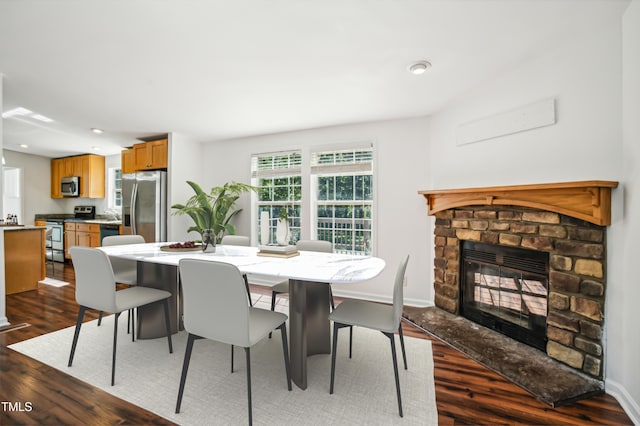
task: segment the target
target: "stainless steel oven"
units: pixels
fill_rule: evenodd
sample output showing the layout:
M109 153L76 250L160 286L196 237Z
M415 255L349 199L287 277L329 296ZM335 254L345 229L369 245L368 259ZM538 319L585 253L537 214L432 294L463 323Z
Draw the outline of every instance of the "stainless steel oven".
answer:
M64 220L47 220L46 225L48 238L46 240L46 257L48 261L64 262Z

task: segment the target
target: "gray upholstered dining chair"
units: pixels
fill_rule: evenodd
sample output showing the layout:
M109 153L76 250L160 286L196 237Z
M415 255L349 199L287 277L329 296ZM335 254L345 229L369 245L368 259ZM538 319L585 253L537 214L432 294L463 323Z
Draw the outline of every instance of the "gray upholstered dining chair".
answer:
M234 235L224 235L221 240L221 245L242 246L250 246L250 239L248 236ZM248 279L246 274L242 274L245 283L249 304L253 305L251 297L250 289Z
M225 245L246 246L250 246L250 239L248 236L236 235L224 235L221 241L221 245Z
M331 253L333 252L333 245L331 242L323 240L299 240L296 244L296 248L300 251L309 251ZM278 294L285 294L289 292L289 280L285 280L280 282L272 287L271 310L275 311L276 298ZM331 308L335 310L335 305L331 285L329 283L329 293ZM350 331L350 356L351 358L352 336L352 328ZM269 336L271 339L271 332Z
M110 258L110 260L115 277L116 283L131 285L137 285L137 261L119 258ZM136 244L145 244L144 236L138 235L111 235L103 238L102 242L102 246L110 246ZM134 309L128 311L127 331L132 333L132 340L135 340L135 320ZM98 326L101 325L103 312L99 313Z
M135 260L131 260L119 258L110 258L111 263L115 277L117 283L132 285L137 285L137 263ZM140 235L113 235L104 237L102 241L102 246L128 245L131 244L144 244L145 242L144 237Z
M403 283L409 256L401 262L396 274L393 293L393 306L359 300L345 300L330 313L329 319L334 322L331 367L330 394L333 394L334 386L336 356L338 332L340 328L351 326L363 327L380 331L390 339L393 365L395 377L399 415L403 417L399 378L398 372L394 333L397 329L399 334L405 370L407 365L401 322L401 318L403 307Z
M171 296L170 292L162 290L140 286L135 286L120 290L116 290L116 280L108 256L102 251L96 248L74 246L69 249L72 258L76 279L76 301L80 305L69 359L68 366L72 365L85 311L91 309L107 312L115 313L112 361L111 386L114 385L115 374L117 339L117 326L119 316L122 312L152 303L163 301L164 305L164 312L169 352L173 354L170 325L168 300Z
M331 242L322 240L300 240L296 243L296 247L298 250L307 251L326 252L330 253L333 252L333 245ZM284 280L272 286L271 311L275 310L276 299L278 294L287 294L289 291L289 280ZM329 286L330 299L332 308L334 307L334 303L330 284ZM271 338L271 332L268 337Z
M331 242L322 240L299 240L296 244L296 248L300 251L311 251L333 253L333 245ZM285 280L273 286L272 290L271 309L273 312L275 308L276 298L278 294L287 294L289 291L289 280ZM329 289L331 305L334 309L334 303L330 285Z
M198 339L209 339L234 346L239 346L245 348L247 375L248 409L249 424L252 424L252 413L250 348L265 337L271 330L280 329L282 337L282 344L288 389L292 390L286 327L287 314L252 307L247 304L244 292L242 275L236 266L227 263L194 259L182 259L179 263L179 267L183 290L184 314L184 329L189 332L176 405L176 414L180 411L187 374L194 342Z

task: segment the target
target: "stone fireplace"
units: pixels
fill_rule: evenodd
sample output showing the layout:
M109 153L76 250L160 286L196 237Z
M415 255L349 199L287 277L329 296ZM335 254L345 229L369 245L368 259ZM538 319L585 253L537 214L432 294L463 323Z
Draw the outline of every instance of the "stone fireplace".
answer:
M610 224L610 195L617 182L589 181L551 184L428 191L419 191L427 200L430 215L435 215L434 246L434 273L435 305L444 311L476 320L465 313L470 307L462 303L466 277L477 282L465 286L476 295L466 294L467 299L475 297L474 305L480 305L481 317L487 313L497 317L498 326L492 328L502 332L522 320L525 330L528 322L541 339L530 345L542 350L550 357L597 379L602 379L604 350L603 340L604 304L606 292L606 226ZM507 256L520 253L522 260L536 262L546 260L547 280L541 270L520 272L511 264L492 267L484 254L475 254L478 248L487 249L491 257L503 261L504 254L494 254L492 247L508 250ZM463 260L466 247L471 247L471 264L483 265L470 267ZM529 331L523 330L524 337L510 336L522 341L527 341ZM504 284L503 291L496 283L486 282L492 280ZM500 325L506 312L508 317L505 325ZM545 300L541 298L543 288Z

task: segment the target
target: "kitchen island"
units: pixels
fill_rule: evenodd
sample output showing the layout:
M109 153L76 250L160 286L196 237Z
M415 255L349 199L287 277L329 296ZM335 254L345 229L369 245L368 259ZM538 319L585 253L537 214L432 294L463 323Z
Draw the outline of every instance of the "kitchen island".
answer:
M37 289L39 281L44 279L46 274L45 257L45 237L46 227L38 226L3 226L4 234L5 283L6 289L6 294L10 294Z

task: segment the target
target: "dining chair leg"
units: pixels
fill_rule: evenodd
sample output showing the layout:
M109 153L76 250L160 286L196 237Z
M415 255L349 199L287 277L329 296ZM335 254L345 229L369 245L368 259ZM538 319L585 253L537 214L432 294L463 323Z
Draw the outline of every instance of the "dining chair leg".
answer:
M234 345L231 345L231 371L229 372L233 373L234 371Z
M333 310L335 309L335 305L333 296L331 284L327 284L329 285L329 294L331 306L332 311Z
M112 363L111 382L111 386L114 386L115 376L116 357L117 343L117 331L118 321L120 314L121 313L115 313L114 316L114 327L113 344Z
M335 367L337 347L337 342L339 326L338 323L334 322L333 333L332 353L331 358L331 364L330 387L330 394L333 394L334 386L335 371Z
M389 338L391 346L392 357L396 386L398 404L399 412L400 417L403 417L402 405L401 398L399 378L397 363L397 360L395 344L394 333L387 333L383 332L383 334Z
M101 326L102 319L103 315L103 311L99 311L99 316L97 326Z
M352 356L352 350L353 332L353 326L349 326L349 357L351 360Z
M246 358L247 384L248 400L248 415L249 425L252 425L252 405L251 382L251 378L250 355L250 346L245 348Z
M184 358L177 400L175 412L177 414L180 410L186 379L193 347L194 341L201 338L193 334L189 333L188 335L188 339L186 348Z
M292 390L291 377L290 365L289 352L287 338L286 323L283 323L280 327L282 339L283 350L285 365L288 389L290 391Z
M169 303L168 299L164 299L164 304L163 302L164 309L165 323L168 343L169 349L169 353L173 353L172 341L171 332L170 318L169 307Z
M271 311L274 311L275 309L276 295L278 294L274 291L272 291L271 306ZM272 337L272 332L270 332L268 337L269 337L270 340Z
M68 367L71 367L73 360L78 339L81 327L84 314L87 308L81 305L79 309L72 345L69 359L68 363Z
M243 278L245 283L246 290L248 297L249 306L253 306L251 296L249 284L248 279L246 274L243 274Z
M401 346L404 364L404 369L407 370L407 362L405 348L403 335L402 328L402 322L401 320L398 330Z
M129 324L131 328L131 334L132 342L135 342L135 318L134 309L130 309L128 312L128 333L129 331Z

